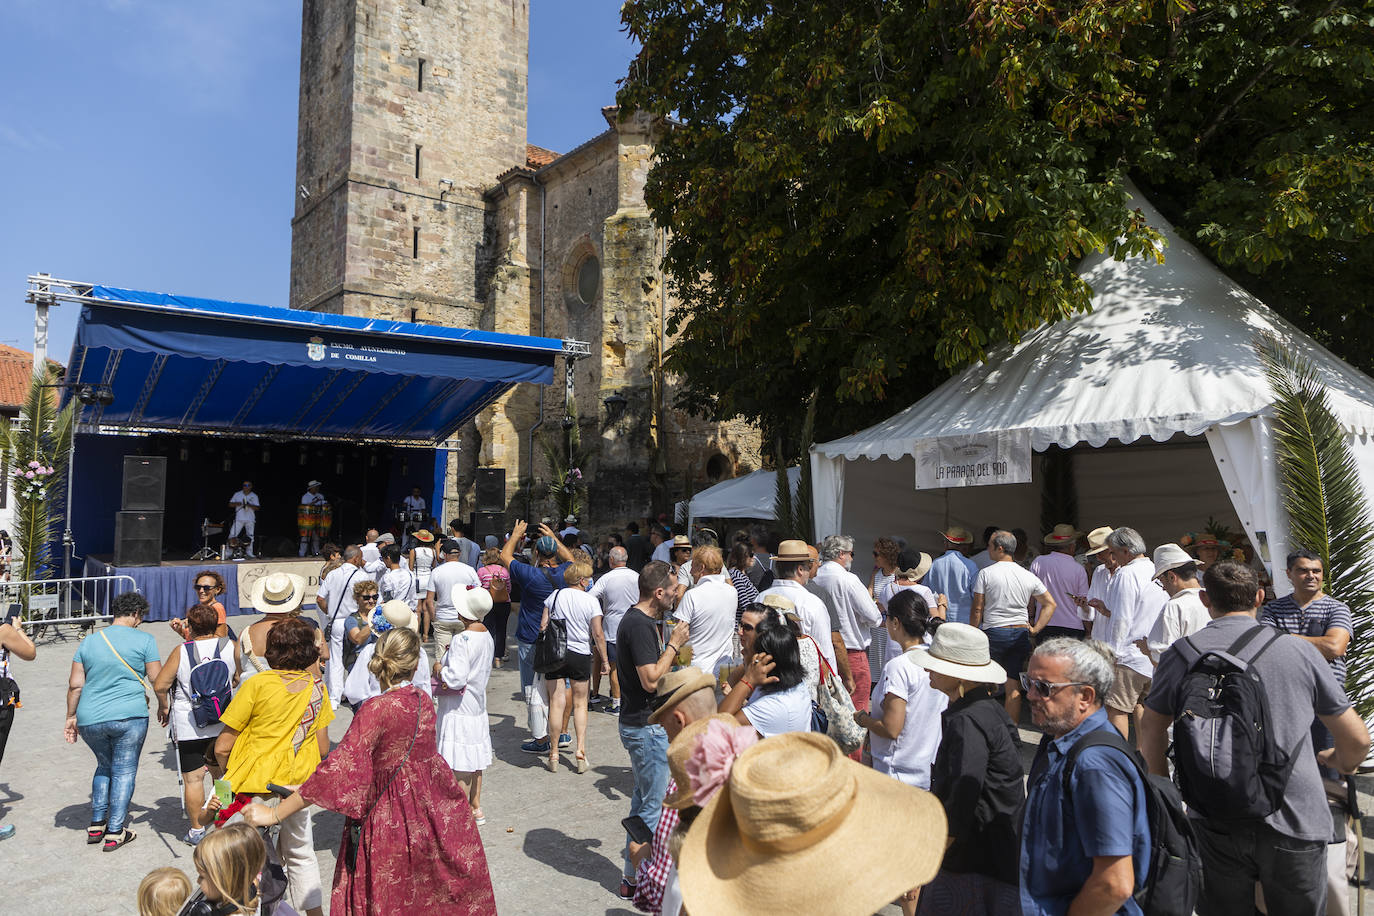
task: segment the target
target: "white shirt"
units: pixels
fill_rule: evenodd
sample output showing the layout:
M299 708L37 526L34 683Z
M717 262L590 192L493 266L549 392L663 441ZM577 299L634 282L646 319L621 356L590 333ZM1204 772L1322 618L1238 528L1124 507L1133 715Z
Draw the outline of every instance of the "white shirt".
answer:
M357 613L358 607L353 592L355 584L367 578L367 574L352 563L345 563L330 572L320 586L317 595L317 603L320 608L319 620L329 645L330 657L326 663L325 678L332 707L336 709L343 698L345 675L343 665L343 643L348 618Z
M1113 646L1117 662L1147 677L1153 677L1153 666L1135 644L1136 640L1148 637L1167 600L1166 594L1152 579L1154 567L1150 559L1142 555L1117 570L1112 577L1103 603L1111 611L1111 615L1100 615L1094 627L1093 637Z
M260 502L256 492L245 493L241 490L234 493L229 501L230 505L235 507L235 522L242 522L253 523L255 516L252 507L256 508L260 507Z
M376 640L371 640L360 649L353 667L348 672L343 689L344 698L356 704L360 704L365 700L381 695L382 691L378 680L368 669L368 663L375 652ZM419 661L411 683L427 695L432 696L431 667L427 653L422 643L419 650Z
M433 569L431 573L426 593L434 599L435 619L442 621L458 621L460 617L453 602L453 589L459 585L481 587L480 578L474 568L458 561L448 561Z
M362 569L376 581L386 568L380 556L380 548L376 542L368 542L360 547L364 562Z
M787 732L809 731L811 722L811 705L812 689L804 680L790 689L766 693L756 688L742 711L756 731L764 738Z
M191 653L184 642L180 647L180 658L171 700L170 723L176 741L186 741L217 736L223 730L223 724L217 722L203 728L196 725L192 708L190 677L192 667ZM199 661L203 663L216 655L217 638L212 636L195 640L194 644ZM225 637L225 644L217 656L225 663L231 682L235 672L234 641Z
M1104 564L1100 564L1093 569L1088 591L1085 597L1090 600L1095 598L1105 603L1107 593L1114 571L1108 569ZM1079 617L1086 621L1091 621L1099 618L1094 608L1079 608ZM1098 634L1094 633L1094 638L1098 638Z
M760 594L760 599L766 595L778 595L792 601L800 619L802 632L815 640L821 652L833 671L839 672L836 660L831 635L829 614L823 600L809 592L802 584L790 579L776 579L771 587Z
M379 582L380 600L383 603L390 600L403 600L414 612L418 605L418 598L415 588L415 581L408 570L399 567L393 570L389 568L382 576Z
M917 592L925 601L929 612L934 615L937 604L937 596L933 591L923 584L919 583L902 583L894 579L886 585L880 593L877 604L881 610L885 612L893 597L899 592L905 590L912 590Z
M948 703L947 696L932 687L927 672L912 661L908 653L903 652L886 662L871 695L870 715L877 720L882 718L882 705L886 696L891 695L906 702L904 723L895 741L870 732L870 743L874 769L887 774L906 784L929 790L931 780L931 767L939 746L942 730L941 716ZM893 650L900 649L899 644L892 643Z
M307 490L300 500L301 505L316 505L325 503L327 501L325 497L322 493L313 493Z
M1151 659L1156 665L1163 651L1176 641L1201 629L1211 621L1210 613L1200 600L1201 588L1190 588L1181 590L1167 601L1148 637Z
M968 558L981 570L986 568L996 562L991 558L988 550L985 549Z
M1046 586L1039 578L1013 561L1001 561L981 569L974 583L973 593L984 597L982 629L1029 624L1028 605L1033 597L1046 594Z
M406 509L414 511L416 510L423 511L426 507L426 502L424 498L411 495L404 498L403 503Z
M592 618L604 616L600 602L589 594L577 588L558 588L545 599L544 605L549 611L551 619L564 619L567 626L567 652L593 656L591 642Z
M619 623L629 608L639 601L639 574L627 566L610 569L596 580L588 594L599 601L603 610L603 626L608 644L613 644L616 638Z
M823 563L815 578L816 585L826 593L837 614L842 640L847 649L854 651L865 651L871 642L869 628L881 624L882 616L876 604L859 578L838 562L832 560Z
M689 641L693 652L692 665L714 676L716 663L731 652L738 595L731 579L725 574L703 575L683 598L673 615L675 619L689 625Z
M658 561L667 563L671 563L671 551L672 543L670 539L659 544L653 551L651 557L651 561Z

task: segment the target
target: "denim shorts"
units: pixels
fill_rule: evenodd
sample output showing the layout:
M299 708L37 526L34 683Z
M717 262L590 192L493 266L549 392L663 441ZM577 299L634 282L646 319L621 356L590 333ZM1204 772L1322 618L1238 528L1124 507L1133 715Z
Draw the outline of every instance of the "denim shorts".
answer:
M989 650L992 660L998 662L1006 671L1009 680L1016 681L1026 666L1031 650L1030 635L1028 629L1016 627L994 627L984 631L989 641Z

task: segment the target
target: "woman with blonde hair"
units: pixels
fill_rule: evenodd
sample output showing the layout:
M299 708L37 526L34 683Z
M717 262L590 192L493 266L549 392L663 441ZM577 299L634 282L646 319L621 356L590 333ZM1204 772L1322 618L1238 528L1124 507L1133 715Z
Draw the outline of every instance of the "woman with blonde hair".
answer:
M384 692L360 706L341 742L298 790L274 808L258 803L244 809L244 819L254 826L269 827L281 819L289 820L316 803L347 817L336 866L330 910L332 914L490 914L496 909L485 856L469 803L437 748L434 703L411 683L420 660L420 638L408 628L393 628L380 637L368 665Z
M235 914L255 916L259 907L258 881L268 858L265 843L259 832L245 824L237 823L208 834L196 847L192 858L197 871L200 895L212 906L193 912L205 912L220 916Z
M552 618L565 621L567 629L565 661L560 668L545 673L549 694L549 723L562 722L570 688L565 687L565 679L571 683L572 715L576 741L575 760L577 773L584 774L589 768L585 750L591 669L593 664L599 665L603 675L608 675L610 670L603 628L603 611L599 601L585 592L593 574L590 563L579 559L565 568L563 577L567 587L555 590L545 601L540 630L545 630ZM552 745L547 764L550 773L557 770L559 754L557 745ZM597 658L592 658L593 644Z

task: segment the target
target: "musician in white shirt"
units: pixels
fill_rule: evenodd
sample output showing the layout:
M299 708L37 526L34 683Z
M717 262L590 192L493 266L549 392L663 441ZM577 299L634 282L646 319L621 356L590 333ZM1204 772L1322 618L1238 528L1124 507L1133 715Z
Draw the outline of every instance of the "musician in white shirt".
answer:
M411 494L403 499L403 505L408 512L418 511L422 513L426 510L427 506L426 500L421 496L421 488L417 486L412 488Z
M298 557L306 557L308 548L312 554L317 555L321 553L320 538L320 529L317 515L315 526L310 529L310 536L301 536ZM300 505L305 506L320 507L327 504L327 500L320 491L321 482L313 479L307 483L307 490L300 499Z
M252 481L244 481L241 491L234 493L229 500L229 505L235 512L233 525L228 538L233 539L241 533L245 534L248 542L247 549L247 556L254 557L255 535L255 515L260 506L259 496L253 491Z

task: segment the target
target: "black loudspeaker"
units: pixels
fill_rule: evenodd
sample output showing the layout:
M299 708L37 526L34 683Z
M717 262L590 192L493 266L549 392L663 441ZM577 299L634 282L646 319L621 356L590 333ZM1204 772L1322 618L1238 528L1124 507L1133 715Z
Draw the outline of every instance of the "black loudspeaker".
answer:
M505 509L505 468L478 468L476 471L475 490L476 512L481 513L503 513Z
M134 511L121 511L116 514L114 566L142 566L157 565L161 562L163 523L163 513L159 511L142 512Z
M481 545L487 535L494 535L503 546L505 541L504 518L504 512L479 512L474 513L473 522L472 540Z
M121 508L126 511L146 512L163 510L165 505L166 458L157 456L124 456L123 484Z

